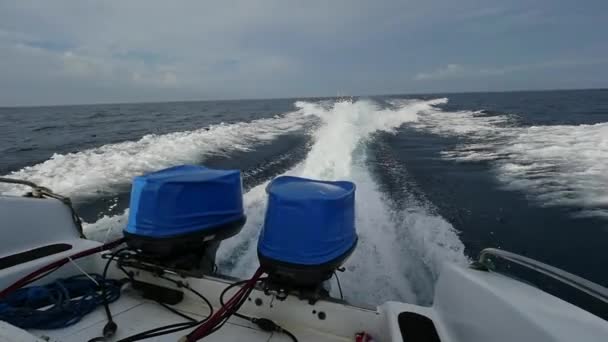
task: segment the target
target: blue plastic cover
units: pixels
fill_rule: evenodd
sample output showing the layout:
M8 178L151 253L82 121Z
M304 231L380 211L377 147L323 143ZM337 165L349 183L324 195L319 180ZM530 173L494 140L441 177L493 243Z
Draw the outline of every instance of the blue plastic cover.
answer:
M354 246L357 240L355 225L355 186L352 182L342 181L333 182L313 180L295 177L283 176L275 179L268 185L266 190L269 196L264 225L258 243L258 251L262 256L275 260L301 265L320 265L334 260L341 256Z
M200 166L184 165L170 168L137 177L133 180L130 203L130 210L128 224L125 231L132 234L150 237L170 237L200 231L238 220L244 217L242 198L242 187L240 171L236 170L218 170L210 169Z

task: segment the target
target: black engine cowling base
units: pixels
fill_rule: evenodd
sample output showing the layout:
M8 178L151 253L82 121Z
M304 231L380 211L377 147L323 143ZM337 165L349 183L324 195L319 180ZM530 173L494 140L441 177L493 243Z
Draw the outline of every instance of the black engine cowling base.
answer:
M286 299L289 294L294 295L302 300L306 300L313 306L318 300L330 297L329 292L323 285L323 283L319 283L308 287L295 287L291 285L275 281L272 276L270 276L262 282L262 287L266 295L273 295L276 299L281 301Z
M124 232L124 237L126 242L129 247L137 251L137 259L142 262L159 265L169 269L192 271L196 273L211 274L215 273L215 263L216 253L221 241L239 233L247 219L244 216L242 219L209 229L182 235L162 238L143 236Z
M323 282L327 281L352 253L357 245L356 241L351 248L335 259L325 263L317 265L304 265L296 264L275 260L267 257L258 252L258 256L260 265L269 276L265 283L265 288L276 293L286 292L293 292L298 293L301 299L316 300L329 296L326 289L323 288Z

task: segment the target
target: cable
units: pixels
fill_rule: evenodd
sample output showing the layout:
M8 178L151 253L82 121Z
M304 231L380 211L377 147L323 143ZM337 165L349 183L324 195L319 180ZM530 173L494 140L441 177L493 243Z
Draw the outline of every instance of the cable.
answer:
M155 302L169 311L175 314L176 315L181 317L191 322L196 322L197 320L177 310L162 302L156 300Z
M214 311L213 307L209 300L207 298L197 291L193 289L186 283L169 278L161 274L157 276L165 280L169 281L173 283L179 288L184 288L203 300L205 302L209 309L209 313L208 318L209 318L213 315Z
M224 297L227 292L234 287L246 284L248 280L241 280L243 281L238 281L229 285L221 292L220 297L220 303L223 307L225 305L224 301ZM240 318L250 321L254 318L235 312L234 315Z
M106 250L116 247L124 242L123 238L73 254L46 265L21 278L0 292L0 299L6 299L25 291L29 293L35 289L42 289L51 294L59 292L59 297L53 297L57 300L51 308L44 311L47 315L66 316L64 310L71 310L67 315L72 318L66 322L57 321L49 323L45 321L36 323L33 327L40 329L48 328L48 324L53 324L62 327L76 323L86 314L92 311L98 304L103 304L106 309L106 313L109 318L109 322L104 328L104 336L112 336L116 330L116 325L111 319L108 304L119 298L122 282L115 280L107 280L106 276L108 265L106 265L103 276L95 275L100 281L86 274L88 284L94 282L96 291L100 287L102 292L100 297L96 292L91 292L77 300L67 300L71 294L62 284L60 279L45 286L31 287L27 289L21 289L25 286L41 279L56 271L69 262ZM25 314L29 310L27 321L39 319L39 310L32 311L32 307L27 306L20 311ZM112 283L112 291L108 292L108 283ZM2 309L10 312L12 308L3 306ZM52 288L47 288L54 285L59 286L59 290ZM73 280L83 276L76 276L67 279ZM18 320L17 313L13 312L14 318ZM76 308L72 307L74 303L78 304ZM17 321L15 326L20 326ZM100 339L93 339L94 342ZM79 218L72 212L75 217ZM26 322L22 324L30 324Z
M103 304L106 316L108 322L106 324L103 328L102 332L102 336L94 338L88 341L89 342L105 341L109 339L115 335L118 325L114 321L109 307L109 303L106 299L106 290L105 281L107 278L107 274L111 263L119 254L128 249L128 247L125 247L114 252L110 254L110 256L107 261L103 270L102 277L102 282L100 286L102 291L102 295L104 299Z
M248 280L246 284L229 300L207 321L185 336L180 339L180 341L186 341L190 342L197 341L217 331L240 307L244 303L259 279L264 272L261 268L258 268L252 278Z
M265 331L274 332L280 332L286 335L295 342L298 342L297 338L292 333L288 331L269 319L263 318L258 318L252 317L234 312L234 316L247 320L257 325L261 329ZM220 302L223 307L224 305L224 297L227 292L231 289L237 286L245 284L248 280L242 280L229 285L221 292L220 297ZM217 327L215 331L219 330L227 320L225 320L222 324ZM263 280L268 278L261 278L258 280ZM246 300L248 296L243 299Z
M106 244L79 252L46 265L34 271L17 281L0 292L0 299L4 298L13 292L51 273L71 260L75 260L93 254L116 247L124 242L124 237Z
M249 296L251 292L252 291L248 291L245 295L242 296L235 305L235 309L230 311L230 314L223 318L215 327L211 329L210 333L207 336L212 334L221 329L227 322L232 315L234 315L250 321L252 321L254 318L246 316L247 315L238 314L236 311L242 306ZM247 280L243 281L247 283ZM222 306L226 305L222 303ZM241 283L243 282L238 282Z
M334 271L334 275L337 283L340 295L341 300L345 300L344 299L343 293L340 281L338 276L336 272L337 271Z
M170 311L190 321L190 322L177 323L148 330L122 339L116 342L133 342L154 337L165 335L199 326L199 329L205 324L215 317L215 321L208 333L204 332L202 337L207 336L221 329L228 320L233 315L246 319L257 325L264 331L285 333L291 340L297 342L297 338L290 332L284 329L272 321L267 319L249 317L236 312L245 302L253 289L254 284L263 278L258 277L253 283L253 279L236 282L230 285L223 290L220 297L220 301L225 312L223 314L214 316L214 311L212 306L208 299L198 292L190 287L187 283L167 277L163 274L163 270L159 269L158 277L174 284L179 288L184 288L202 299L208 306L210 313L206 318L200 321L196 321L191 317L180 312L163 303L157 302ZM242 287L232 299L225 303L223 298L228 291L236 286L251 284L251 287ZM121 264L121 258L118 258L118 268L132 280L132 276ZM105 341L104 339L96 339L88 342L98 342ZM109 262L114 259L111 255ZM196 328L190 335L196 332ZM118 255L121 251L114 253ZM128 258L128 254L123 257Z
M133 342L150 338L164 335L188 329L204 323L211 317L210 315L202 320L197 321L190 317L182 313L180 313L176 310L162 303L157 302L172 312L177 314L189 320L189 322L176 323L147 330L122 339L116 342Z
M263 330L269 332L278 332L283 333L289 337L293 342L298 342L297 338L290 332L280 326L271 320L270 319L262 318L254 318L251 323L254 323Z
M290 332L284 329L283 328L281 332L288 336L293 342L298 342L298 339Z
M101 275L95 274L91 275L99 284L103 283L107 290L104 294L97 285L84 275L78 275L63 279L58 279L51 283L41 286L33 286L14 291L0 302L0 319L23 329L50 329L63 328L77 323L87 314L91 312L105 301L114 302L120 297L122 283L117 280L103 280Z
M147 330L124 338L116 342L133 342L176 332L193 327L204 322L208 317L200 321L197 321L191 317L188 316L163 303L157 301L155 302L181 317L186 318L189 322L176 323ZM118 266L132 281L134 277L120 265ZM201 294L193 290L191 291L204 298ZM88 342L94 342L93 340Z
M193 289L186 283L167 277L162 274L163 270L159 269L158 277L174 284L179 288L184 288L203 300L209 308L209 315L205 318L199 321L183 313L182 313L167 305L158 301L156 302L175 314L190 321L188 322L176 323L151 329L146 331L141 332L122 339L116 342L133 342L164 335L188 329L204 323L211 318L214 312L213 307L209 300L199 292ZM121 263L122 259L117 259L118 263L118 268L129 277L129 279L133 280L132 275L125 269ZM129 257L129 253L123 257Z
M28 281L24 286L27 285L31 284L51 274L61 268L62 265L59 265L49 270L45 273L41 274L34 278Z

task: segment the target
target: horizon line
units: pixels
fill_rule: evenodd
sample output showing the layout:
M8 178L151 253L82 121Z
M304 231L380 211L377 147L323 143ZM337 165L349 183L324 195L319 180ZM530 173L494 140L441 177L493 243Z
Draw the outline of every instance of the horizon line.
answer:
M230 98L211 99L189 100L176 100L154 101L142 101L106 102L85 103L63 104L51 104L13 105L6 106L0 105L0 109L23 108L60 107L96 106L109 105L128 105L149 104L172 103L207 102L225 102L248 101L290 100L303 99L328 99L342 97L346 96L308 96L270 97ZM542 89L525 89L477 91L457 91L435 92L420 92L398 93L375 94L355 95L346 95L360 98L368 97L412 96L439 95L470 94L512 93L525 92L546 92L569 91L603 91L608 90L608 87L599 87L595 88L564 88Z

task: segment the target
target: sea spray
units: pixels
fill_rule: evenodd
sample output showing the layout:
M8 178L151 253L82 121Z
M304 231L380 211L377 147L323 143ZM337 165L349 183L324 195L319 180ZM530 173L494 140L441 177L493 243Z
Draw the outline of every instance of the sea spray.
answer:
M373 180L366 164L366 144L375 132L391 132L402 125L416 121L420 113L433 109L433 105L445 102L445 98L428 101L410 101L394 108L382 108L371 100L337 102L330 106L324 103L296 102L302 115L312 115L321 119L322 123L314 134L314 143L304 161L290 170L286 174L326 180L351 180L357 185L356 198L356 220L359 242L355 251L346 264L347 272L340 274L346 299L352 302L363 304L377 304L387 300L399 300L427 304L431 301L434 281L443 262L465 263L464 248L452 226L440 217L426 211L423 206L412 203L411 216L394 213ZM241 234L223 243L218 252L220 270L241 277L246 277L257 268L257 237L263 222L266 205L265 183L250 190L245 196L245 204L248 220ZM430 248L435 251L425 251Z

